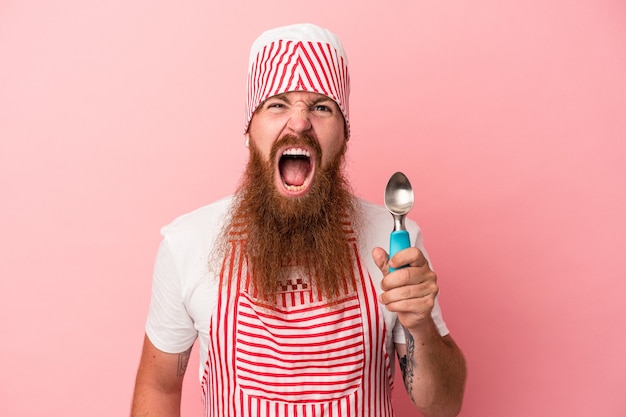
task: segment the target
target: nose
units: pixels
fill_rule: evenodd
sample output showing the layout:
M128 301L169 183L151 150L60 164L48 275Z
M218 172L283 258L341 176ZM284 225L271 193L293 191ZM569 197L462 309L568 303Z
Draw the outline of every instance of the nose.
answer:
M288 121L287 126L290 130L296 134L300 134L305 132L311 129L312 125L311 126L310 115L308 109L298 108L294 108L292 112Z

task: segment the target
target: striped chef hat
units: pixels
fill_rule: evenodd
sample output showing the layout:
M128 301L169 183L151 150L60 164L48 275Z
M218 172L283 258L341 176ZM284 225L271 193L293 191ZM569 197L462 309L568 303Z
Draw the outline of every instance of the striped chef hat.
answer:
M261 34L252 45L250 53L247 83L247 94L245 114L245 131L247 131L254 112L263 101L275 95L292 91L309 91L326 95L337 103L344 117L349 135L349 91L350 87L347 58L340 40L337 36L328 30L312 24L296 24L269 30Z

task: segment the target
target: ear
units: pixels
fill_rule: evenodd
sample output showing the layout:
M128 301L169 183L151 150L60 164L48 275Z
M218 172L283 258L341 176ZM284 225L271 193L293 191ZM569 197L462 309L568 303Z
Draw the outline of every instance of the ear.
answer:
M245 145L248 149L249 147L250 140L249 136L249 133L245 133L244 138L245 136Z

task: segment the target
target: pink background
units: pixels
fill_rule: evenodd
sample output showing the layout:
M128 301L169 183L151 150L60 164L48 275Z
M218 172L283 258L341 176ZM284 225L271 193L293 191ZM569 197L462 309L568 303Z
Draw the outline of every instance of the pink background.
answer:
M358 194L381 204L385 181L396 169L406 172L416 188L417 202L411 216L422 225L426 243L439 275L445 319L469 360L469 381L462 416L626 416L626 302L626 219L626 6L622 0L414 1L321 0L307 3L272 0L242 4L236 1L60 0L54 1L3 0L0 7L0 412L4 416L127 416L143 334L154 256L160 237L158 229L178 215L232 192L247 159L242 132L245 72L249 45L260 31L273 26L306 20L328 26L342 37L351 62L353 89L349 170ZM185 381L184 415L197 416L200 405L195 358ZM413 415L398 384L397 416Z

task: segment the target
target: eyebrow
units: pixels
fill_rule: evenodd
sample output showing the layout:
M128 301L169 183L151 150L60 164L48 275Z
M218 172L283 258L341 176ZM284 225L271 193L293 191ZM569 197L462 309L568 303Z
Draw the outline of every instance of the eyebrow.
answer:
M312 99L311 105L315 105L321 102L327 102L325 101L334 102L331 98L321 94L319 94L313 101ZM289 93L282 93L277 95L276 95L267 99L268 100L272 99L273 98L280 100L286 103L290 102L287 95Z

